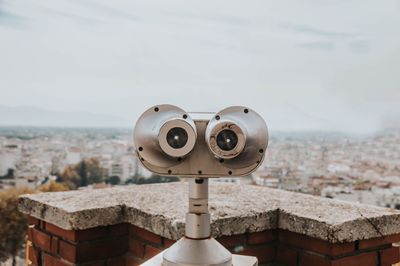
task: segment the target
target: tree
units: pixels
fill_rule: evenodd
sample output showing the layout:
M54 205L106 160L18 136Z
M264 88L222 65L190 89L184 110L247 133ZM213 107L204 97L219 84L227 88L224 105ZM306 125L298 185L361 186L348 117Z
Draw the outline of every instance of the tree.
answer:
M87 179L88 174L86 166L86 164L85 160L82 160L77 166L76 164L75 170L80 177L79 187L80 186L87 186L88 184L88 177Z
M13 189L9 189L0 191L0 262L12 257L14 266L16 265L16 257L22 249L25 240L25 236L28 225L27 216L18 211L18 197L23 194L35 193L35 191L28 189ZM52 181L48 184L42 185L37 190L41 192L46 192L65 191L69 188L64 184L59 183Z
M131 177L126 180L125 183L125 184L129 185L127 184L137 184L138 180L144 177L141 175L140 175L136 170L134 176Z
M8 170L7 168L7 174L3 176L0 176L0 179L10 179L14 178L14 169L9 168Z
M57 181L66 185L71 189L75 189L79 186L80 182L80 177L76 171L75 170L73 166L67 166L61 174L61 175L58 176Z
M108 177L105 181L107 184L116 185L120 183L120 178L117 176L110 176L112 177Z
M69 189L69 187L65 184L60 183L53 181L52 181L47 184L41 186L37 189L41 192L53 192L64 191L68 191Z
M137 184L145 184L160 183L175 182L180 180L179 177L173 176L162 176L153 174L151 177L147 178L140 178L137 180Z
M16 264L16 257L20 251L25 239L25 234L27 227L27 217L23 214L18 211L18 199L19 195L28 193L32 193L32 191L27 189L8 189L0 192L0 217L3 217L0 220L0 261L4 261L11 256L13 260L13 266L17 265Z
M65 183L69 188L74 189L79 188L77 187L85 186L96 183L100 183L104 181L104 169L100 166L100 162L96 159L90 159L86 160L83 160L77 164L72 166L67 166L57 180L58 182Z
M104 169L100 166L100 162L96 159L93 158L86 161L87 179L87 183L89 184L100 183L104 181Z

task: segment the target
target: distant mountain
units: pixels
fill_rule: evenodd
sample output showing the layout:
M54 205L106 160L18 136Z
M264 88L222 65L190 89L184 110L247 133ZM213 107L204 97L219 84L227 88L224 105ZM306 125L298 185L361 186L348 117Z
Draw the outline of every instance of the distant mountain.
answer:
M64 112L48 110L43 108L28 106L9 107L0 105L0 126L32 126L63 127L124 127L131 126L133 122L120 117L108 115L90 113L88 112Z

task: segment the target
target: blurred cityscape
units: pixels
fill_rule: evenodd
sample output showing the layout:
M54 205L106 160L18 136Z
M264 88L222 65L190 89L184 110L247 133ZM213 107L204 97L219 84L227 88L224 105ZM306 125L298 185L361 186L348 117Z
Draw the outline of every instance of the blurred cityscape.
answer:
M278 132L272 134L265 161L256 173L248 177L217 178L214 182L224 182L247 183L339 199L400 209L400 129L388 129L374 134L361 136L341 133L328 133L314 132L292 133ZM83 188L99 188L107 186L140 183L167 182L178 179L155 177L141 167L135 155L130 130L126 129L45 128L23 127L2 127L0 131L0 189L28 187L34 189L52 182L64 182L70 189ZM82 182L84 173L77 179L83 167L93 169Z

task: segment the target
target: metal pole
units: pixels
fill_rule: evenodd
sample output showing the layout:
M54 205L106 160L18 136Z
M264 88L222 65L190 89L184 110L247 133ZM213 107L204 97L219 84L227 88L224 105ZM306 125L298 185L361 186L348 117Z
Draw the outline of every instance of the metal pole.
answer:
M205 239L211 237L210 226L210 215L208 209L208 178L190 178L189 181L189 210L186 215L185 236L192 239Z

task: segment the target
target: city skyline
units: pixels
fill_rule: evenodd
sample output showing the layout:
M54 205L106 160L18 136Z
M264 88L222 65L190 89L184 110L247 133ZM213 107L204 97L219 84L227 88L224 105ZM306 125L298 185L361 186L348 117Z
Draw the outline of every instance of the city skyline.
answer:
M71 112L56 111L33 106L16 106L16 107L0 105L0 128L6 129L31 128L58 128L61 130L71 128L92 129L101 128L133 130L136 119L125 119L124 117L112 115L81 111L76 112L70 111ZM398 121L395 117L394 119L387 119L381 126L372 130L349 130L345 128L279 128L269 127L269 132L274 135L279 134L295 134L299 133L314 134L341 134L344 136L369 136L387 130L399 130L399 125Z

